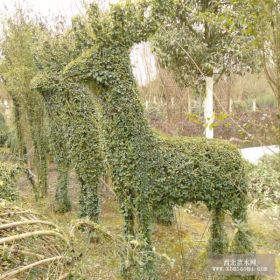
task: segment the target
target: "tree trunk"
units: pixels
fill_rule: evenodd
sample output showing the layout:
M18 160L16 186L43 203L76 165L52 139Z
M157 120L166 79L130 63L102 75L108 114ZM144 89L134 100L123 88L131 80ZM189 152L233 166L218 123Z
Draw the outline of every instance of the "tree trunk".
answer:
M188 102L187 100L188 104L188 113L191 114L192 112L192 108L191 104L192 106L191 101L191 90L189 89L187 94Z
M11 94L13 103L14 123L16 128L16 132L18 143L18 154L20 159L26 161L24 162L28 163L27 151L27 147L26 142L24 138L24 134L22 125L21 120L22 122L22 116L21 112L20 103L18 99L14 96L12 95ZM31 167L29 163L28 166L31 170Z
M34 92L30 92L26 94L27 100L27 115L30 127L32 143L32 146L34 150L34 157L33 164L35 168L35 172L37 177L36 184L36 189L35 198L38 199L46 197L47 193L48 183L48 139L46 131L45 116L43 101L40 95Z
M253 112L256 112L257 107L256 105L256 101L255 97L252 101L252 108Z
M210 139L214 138L214 131L213 127L214 119L214 80L213 76L209 76L208 78L207 76L205 80L206 84L206 94L204 102L204 110L205 128L205 137Z
M228 113L231 114L232 113L232 109L233 101L230 95L229 100L228 109Z
M231 77L230 75L226 84L227 86L227 113L230 114L232 113L232 104L233 102L231 92L231 88L232 82Z

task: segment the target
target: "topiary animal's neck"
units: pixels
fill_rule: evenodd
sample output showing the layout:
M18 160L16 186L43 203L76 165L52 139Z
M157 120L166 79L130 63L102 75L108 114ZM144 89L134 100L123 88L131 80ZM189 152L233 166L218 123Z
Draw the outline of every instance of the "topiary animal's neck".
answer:
M104 116L105 123L104 127L107 132L107 136L109 137L108 142L110 146L117 146L124 145L134 150L140 148L144 152L146 148L146 143L150 144L154 142L154 137L144 114L144 110L138 95L137 85L136 84L131 69L129 57L126 57L122 64L117 64L111 63L114 67L114 75L115 79L110 86L100 90L98 97Z
M124 137L128 140L133 137L141 135L147 137L151 137L151 131L147 120L144 114L143 107L139 99L137 94L137 90L135 85L129 85L118 84L106 91L105 96L100 99L102 104L106 120L110 126L110 129L123 133Z

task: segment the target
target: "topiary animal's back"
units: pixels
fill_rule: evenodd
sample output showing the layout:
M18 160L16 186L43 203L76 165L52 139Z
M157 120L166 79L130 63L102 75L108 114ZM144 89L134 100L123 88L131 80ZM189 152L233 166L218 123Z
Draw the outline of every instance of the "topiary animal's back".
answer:
M209 210L219 207L227 210L239 207L239 203L246 195L246 180L244 162L238 150L233 146L225 141L217 140L208 140L203 138L181 137L158 137L158 152L161 156L156 159L157 163L156 165L159 172L155 172L152 177L156 178L156 185L159 189L164 188L169 189L173 201L180 205L184 204L187 201L192 202L201 201L205 203ZM161 204L165 197L160 197L161 191L156 192L160 195L156 199L157 203Z

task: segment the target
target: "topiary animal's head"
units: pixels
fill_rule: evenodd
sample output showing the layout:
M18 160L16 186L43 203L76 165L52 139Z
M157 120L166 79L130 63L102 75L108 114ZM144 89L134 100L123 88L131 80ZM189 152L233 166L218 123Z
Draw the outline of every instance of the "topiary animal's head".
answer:
M67 30L63 33L61 32L53 33L49 32L45 32L40 41L37 45L34 51L34 57L38 70L36 76L32 79L31 84L32 89L36 90L41 93L45 97L55 93L56 94L63 91L69 87L69 80L63 80L61 77L62 71L67 64L75 57L76 46L75 45L75 41L72 33Z
M109 12L101 13L97 4L91 4L84 19L76 19L73 23L73 30L77 41L77 45L86 47L79 57L66 66L63 73L64 77L70 77L82 82L89 83L95 87L110 87L121 81L125 81L130 80L132 76L129 57L131 47L135 44L145 41L156 29L156 25L155 21L152 17L152 6L150 1L140 1L135 4L131 0L120 4L112 5Z

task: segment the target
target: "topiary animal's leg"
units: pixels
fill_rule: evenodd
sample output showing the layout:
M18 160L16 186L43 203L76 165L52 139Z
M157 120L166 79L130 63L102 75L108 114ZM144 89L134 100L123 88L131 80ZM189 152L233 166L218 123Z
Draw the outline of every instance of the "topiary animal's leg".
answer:
M84 199L86 215L90 220L96 223L100 222L99 221L99 217L100 209L98 192L99 182L96 182L95 184L86 178L87 182L85 185L86 193ZM99 242L99 237L97 232L93 230L89 232L89 239L90 241L95 243Z
M135 233L134 224L135 220L133 210L133 208L123 203L121 207L121 211L124 217L124 234L125 240L129 244L130 241L135 239ZM122 248L121 255L121 267L120 272L121 270L121 275L126 279L132 279L133 272L133 268L135 265L133 261L133 259L130 253L129 252L128 244L127 244L126 248Z
M63 213L68 212L71 208L71 203L69 199L68 192L69 177L69 173L68 166L64 164L60 163L58 165L58 183L55 196L55 208L57 212Z
M153 280L158 279L157 274L155 270L155 258L151 242L151 211L147 204L144 200L139 200L141 205L139 205L140 209L137 209L138 227L137 238L139 242L139 248L137 251L139 252L138 259L138 264L137 271L135 279L140 280Z
M134 222L135 222L134 215L132 207L122 207L125 209L122 209L125 217L124 233L126 237L127 241L128 240L135 237Z
M248 226L247 219L246 208L245 206L237 209L233 212L232 217L235 224L237 228L237 231L234 237L234 239L231 248L231 252L234 253L238 254L255 253L255 251L254 247L252 243L252 238L250 230Z
M87 217L87 187L85 181L79 175L80 186L79 203L79 217L82 218Z
M87 184L86 208L87 215L89 218L89 219L97 223L99 222L100 206L99 198L98 194L98 190L100 183L101 182L96 182L96 184L91 185Z
M210 256L214 256L221 255L227 252L228 246L228 241L227 236L224 225L224 214L222 210L223 209L217 208L212 211L212 217L211 234L211 238L209 242L209 254Z
M79 202L80 210L79 216L82 218L87 217L91 220L97 223L99 222L100 206L98 192L98 190L100 183L99 177L93 181L92 176L88 175L84 172L82 172L78 169L76 169L77 173L79 177L80 185L81 185L80 192Z
M99 217L100 209L98 191L99 183L94 184L93 180L91 180L92 178L86 174L78 171L81 171L79 170L80 169L76 170L79 175L80 186L79 209L79 217L82 218L88 217L87 218L96 223L100 222L99 221ZM96 231L94 230L89 230L88 233L88 237L90 242L94 242L95 243L99 242L99 237Z

